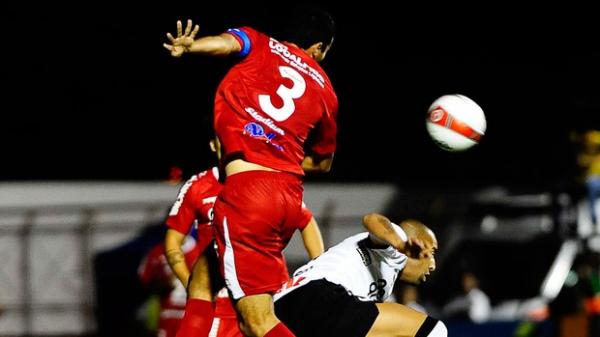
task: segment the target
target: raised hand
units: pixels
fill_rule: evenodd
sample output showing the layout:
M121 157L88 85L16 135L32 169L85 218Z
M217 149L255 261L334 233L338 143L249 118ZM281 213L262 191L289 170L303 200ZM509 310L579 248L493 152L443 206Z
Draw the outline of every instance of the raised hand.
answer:
M163 45L166 49L170 51L172 57L180 57L183 53L188 52L190 48L194 41L195 37L199 30L199 26L197 25L193 26L192 20L188 19L185 31L183 31L182 27L182 23L179 19L177 22L177 37L173 37L172 33L167 33L166 35L170 43L164 43Z

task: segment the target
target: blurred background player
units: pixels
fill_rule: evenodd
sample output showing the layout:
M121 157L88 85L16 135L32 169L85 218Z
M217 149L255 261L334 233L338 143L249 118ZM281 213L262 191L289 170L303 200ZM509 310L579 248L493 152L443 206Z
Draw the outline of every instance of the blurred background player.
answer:
M241 60L230 69L218 87L215 101L214 126L216 134L223 144L223 165L226 176L225 185L215 205L215 225L220 264L227 286L236 302L236 308L242 319L242 330L249 336L288 337L293 335L277 318L273 311L272 293L289 277L282 252L300 222L303 190L302 177L305 171L329 171L336 147L337 124L336 119L338 106L337 97L327 76L318 63L324 59L333 41L334 24L330 15L322 11L299 9L292 12L296 17L288 22L289 27L285 42L280 42L249 27L231 29L220 35L194 39L199 29L189 19L184 33L181 21L177 21L177 37L167 34L170 43L163 44L175 58L185 53L194 53L216 56L237 55ZM304 153L305 141L313 130L314 139L309 156Z
M598 232L599 225L597 219L596 202L600 196L600 131L594 130L586 130L581 136L581 140L579 152L577 158L578 164L583 171L583 180L584 178L587 193L588 205L593 226L596 232Z
M383 215L373 213L364 216L363 223L368 232L357 234L348 238L325 252L318 258L297 269L293 277L275 296L276 313L295 335L301 337L341 336L348 337L392 337L396 336L447 337L447 329L443 323L409 307L398 303L383 302L389 298L395 283L398 278L406 282L417 284L425 281L430 273L435 270L435 253L438 247L437 240L433 232L423 224L415 220L407 220L398 225L392 223Z
M184 183L180 190L177 199L172 206L166 222L168 227L164 242L167 260L174 273L187 291L187 302L183 319L177 336L191 336L208 334L213 317L213 309L212 296L209 273L209 263L207 254L203 254L213 242L214 238L213 229L211 224L214 203L222 187L219 181L219 170L217 166L193 176ZM197 228L197 248L201 253L193 267L193 275L206 275L203 277L192 277L189 265L185 261L184 247L186 243L186 238L193 227ZM217 138L210 141L211 150L220 158L220 144Z
M477 323L481 323L485 322L489 319L491 312L491 303L489 298L485 292L479 287L479 280L473 272L463 272L461 279L462 294L454 298L443 307L442 311L445 317L452 319L465 319Z
M396 297L397 297L398 302L414 309L423 313L427 314L427 311L423 305L419 303L419 292L417 287L411 284L401 284L398 288Z
M159 313L157 331L157 337L175 337L185 310L187 293L183 285L174 274L166 259L164 243L161 242L152 248L142 261L138 270L138 274L141 282L150 292L159 296ZM200 251L195 239L190 234L181 248L184 259L184 263L190 268L193 266L199 255Z

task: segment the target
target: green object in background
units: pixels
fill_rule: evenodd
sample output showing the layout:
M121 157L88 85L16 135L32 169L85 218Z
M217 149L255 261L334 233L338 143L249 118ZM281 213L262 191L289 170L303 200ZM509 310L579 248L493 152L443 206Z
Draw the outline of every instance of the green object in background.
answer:
M520 323L516 330L514 334L514 337L533 337L536 332L536 324L533 322L527 321Z
M146 313L145 325L149 332L156 332L158 328L158 324L160 315L160 297L157 295L151 295L145 303Z
M600 294L600 277L597 272L591 278L591 282L592 288L595 294Z

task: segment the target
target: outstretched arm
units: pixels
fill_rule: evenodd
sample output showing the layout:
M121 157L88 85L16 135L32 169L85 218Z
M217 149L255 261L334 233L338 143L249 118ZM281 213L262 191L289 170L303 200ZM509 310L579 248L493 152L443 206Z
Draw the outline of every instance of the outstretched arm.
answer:
M193 26L192 21L188 19L185 31L183 30L181 21L177 21L177 37L173 37L172 33L166 33L170 43L164 43L163 46L170 51L173 57L179 57L185 53L196 53L214 56L225 56L236 53L241 51L241 45L231 34L225 33L215 36L206 36L201 38L195 39L199 29L198 25Z
M321 233L317 223L314 217L311 217L311 219L307 226L301 231L301 234L304 245L310 259L315 258L320 255L324 252L324 245Z

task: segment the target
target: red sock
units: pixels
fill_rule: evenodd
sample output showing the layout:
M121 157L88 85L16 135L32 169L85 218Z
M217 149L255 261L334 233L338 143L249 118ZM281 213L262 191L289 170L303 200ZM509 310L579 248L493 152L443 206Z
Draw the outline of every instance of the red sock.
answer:
M176 337L207 337L211 328L214 315L213 302L192 298L187 300L184 316L181 321Z
M295 335L281 322L280 322L270 330L263 336L265 337L295 337Z

